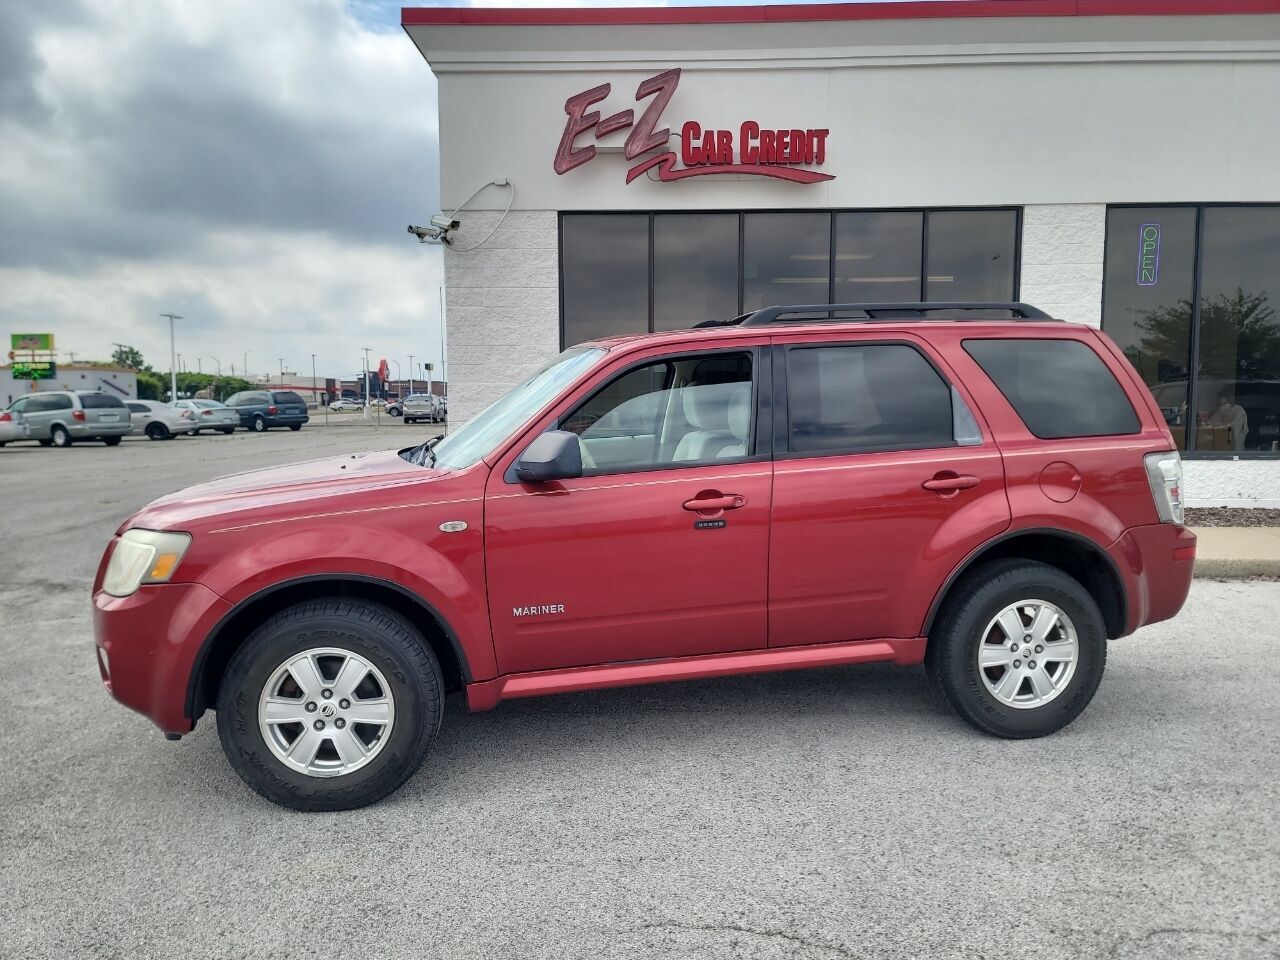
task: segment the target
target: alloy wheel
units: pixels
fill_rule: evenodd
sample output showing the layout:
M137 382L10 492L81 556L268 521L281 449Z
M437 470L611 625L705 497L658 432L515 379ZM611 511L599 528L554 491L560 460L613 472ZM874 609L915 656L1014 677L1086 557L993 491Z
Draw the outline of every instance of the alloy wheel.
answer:
M1003 704L1018 709L1031 709L1043 706L1058 697L1069 685L1079 663L1080 651L1078 635L1074 624L1061 608L1044 600L1026 599L1006 606L987 625L978 648L979 673L988 692Z
M387 743L395 721L394 698L382 672L364 657L341 648L313 648L294 655L274 670L261 692L258 714L260 730L265 741L277 759L294 770L314 777L334 777L349 774L371 762Z

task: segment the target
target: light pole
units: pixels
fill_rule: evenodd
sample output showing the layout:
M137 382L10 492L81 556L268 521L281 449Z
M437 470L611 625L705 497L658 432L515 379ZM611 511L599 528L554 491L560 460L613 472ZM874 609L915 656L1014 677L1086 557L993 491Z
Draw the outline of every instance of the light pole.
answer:
M197 370L198 374L202 374L202 358L197 357Z
M161 313L160 316L169 318L171 354L171 401L175 401L178 399L176 385L176 352L174 326L175 319L185 319L180 315L170 313Z
M210 359L214 360L217 367L217 375L221 378L221 367L219 358L215 356L211 355Z
M252 352L250 347L250 349L244 351L243 358L243 371L245 379L249 381L249 375L248 371L247 358L249 352Z
M409 355L410 378L409 391L409 395L413 395L415 384L414 380L415 376L414 359L414 355Z
M403 394L404 381L403 380L401 366L397 360L393 358L391 362L395 364L397 369L397 376L398 394ZM402 396L397 398L402 400Z
M283 358L278 358L279 366L279 384L281 389L285 388L284 387L283 374Z
M363 359L364 365L364 417L368 417L370 398L369 394L370 390L369 359L369 355L371 348L367 347L362 348L364 355Z

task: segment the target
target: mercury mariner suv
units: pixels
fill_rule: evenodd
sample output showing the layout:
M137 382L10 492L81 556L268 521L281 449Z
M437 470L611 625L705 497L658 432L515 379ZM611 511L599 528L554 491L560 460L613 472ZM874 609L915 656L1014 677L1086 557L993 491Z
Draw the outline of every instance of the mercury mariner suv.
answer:
M572 346L460 429L412 448L330 458L234 475L157 499L124 522L105 550L93 588L97 661L108 690L176 741L211 707L229 763L263 797L300 810L337 810L373 803L400 787L422 762L441 723L445 693L459 690L473 711L515 698L656 682L881 661L923 666L934 689L973 728L1003 738L1039 737L1061 729L1086 708L1102 678L1108 641L1177 614L1191 585L1196 537L1183 527L1180 458L1159 408L1121 351L1097 329L1058 321L1023 303L788 305L683 331L614 338Z

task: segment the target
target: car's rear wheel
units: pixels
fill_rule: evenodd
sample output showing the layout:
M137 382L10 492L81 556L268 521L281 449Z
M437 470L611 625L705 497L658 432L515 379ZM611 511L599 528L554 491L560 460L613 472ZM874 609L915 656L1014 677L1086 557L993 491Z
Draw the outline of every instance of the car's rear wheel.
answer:
M221 432L225 435L229 435L233 433L235 428L233 427L226 427L224 428L220 428L220 432Z
M62 425L54 425L51 430L49 443L56 447L63 448L71 446L73 441L68 431Z
M250 429L255 432L264 432L268 429L266 421L262 415L255 415L251 422Z
M121 442L121 436L110 436L101 438L104 444L110 447L118 446Z
M148 439L155 441L164 440L170 436L170 432L164 424L156 422L147 425L144 432Z
M443 682L439 664L421 634L398 614L378 604L359 600L323 599L303 602L280 612L253 631L230 661L218 692L217 719L222 746L232 766L251 788L269 800L295 809L311 811L352 809L376 802L400 787L421 764L439 727L443 713Z
M299 424L291 424L289 428L293 431L299 431L303 425Z
M1105 624L1096 602L1082 584L1059 569L1041 563L1013 559L990 562L962 579L950 593L930 634L925 666L936 692L970 725L984 732L1009 739L1045 736L1066 726L1082 712L1094 696L1103 675L1107 653Z

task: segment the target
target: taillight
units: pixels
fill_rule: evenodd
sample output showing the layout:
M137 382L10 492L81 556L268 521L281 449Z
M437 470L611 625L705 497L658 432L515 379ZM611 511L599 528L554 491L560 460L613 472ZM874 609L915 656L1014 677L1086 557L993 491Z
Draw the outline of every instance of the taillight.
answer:
M5 412L0 412L0 422L12 422L12 415L7 411L3 411Z
M193 419L193 413L188 409L183 409L181 412L181 418L186 419Z
M275 405L270 405L267 409L267 413L273 415L278 413L278 409Z
M206 409L202 411L202 415L205 416L210 416L212 415L212 411L208 409Z
M81 422L85 422L86 416L83 410L74 410L72 414L74 420Z
M1180 525L1184 524L1184 509L1182 489L1183 477L1182 461L1177 451L1168 451L1148 454L1144 458L1144 465L1147 473L1152 494L1160 521Z

